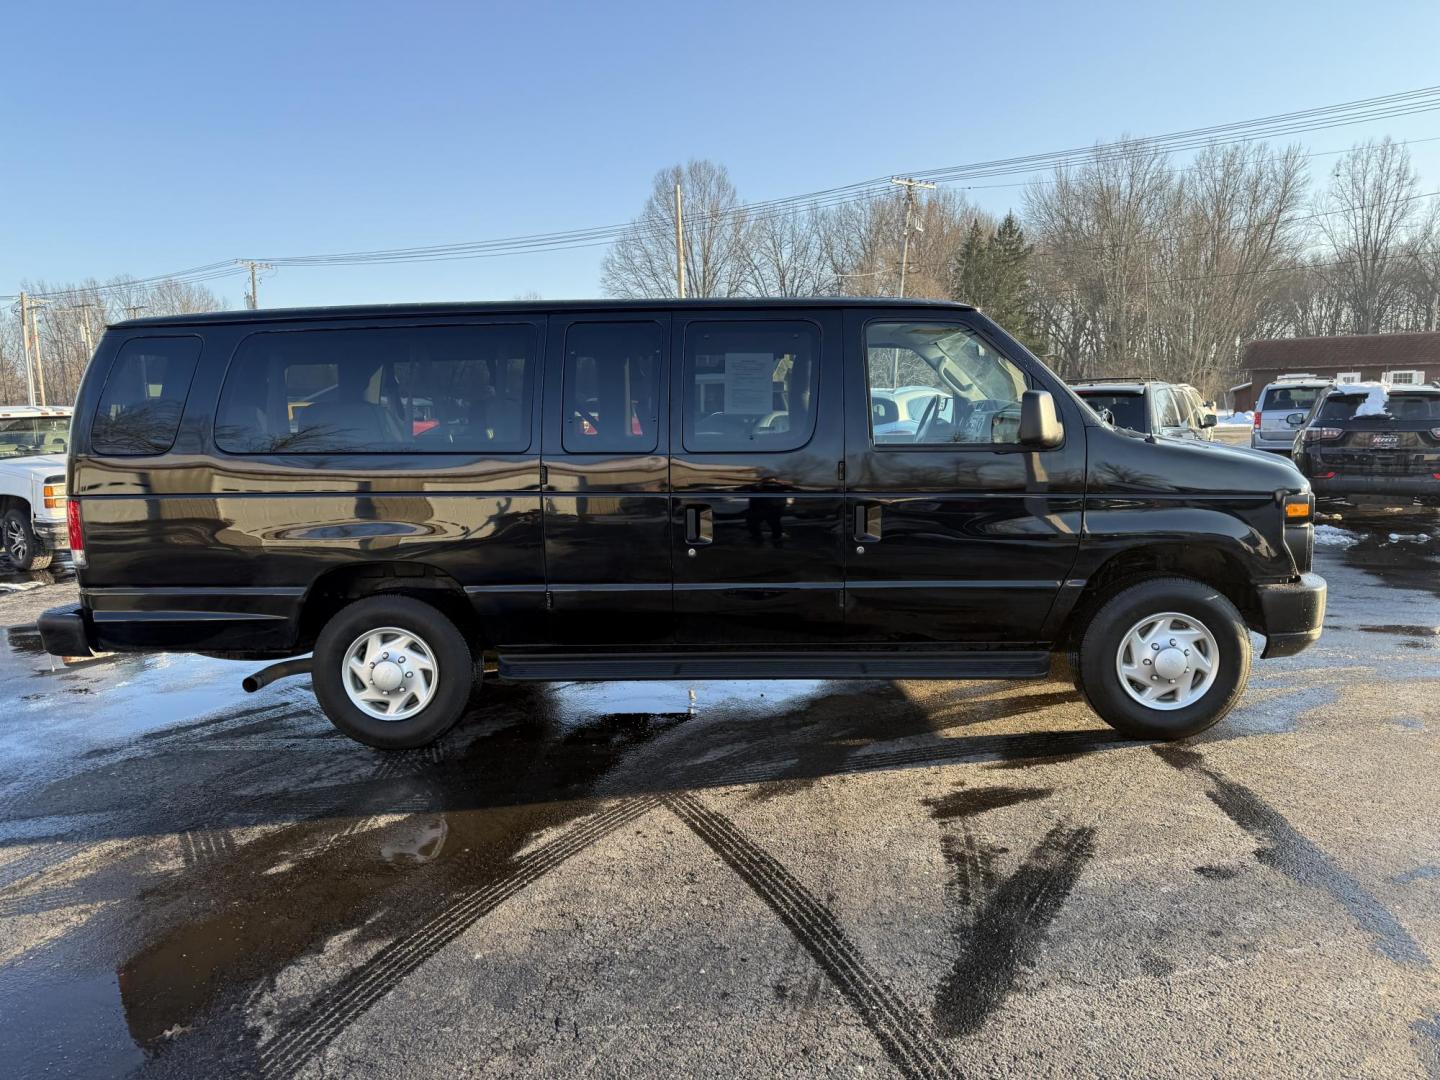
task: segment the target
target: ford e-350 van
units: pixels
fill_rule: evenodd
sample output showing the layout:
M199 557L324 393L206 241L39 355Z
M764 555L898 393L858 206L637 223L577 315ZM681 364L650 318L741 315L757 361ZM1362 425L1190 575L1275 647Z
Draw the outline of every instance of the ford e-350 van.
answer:
M486 663L508 679L796 677L1039 678L1065 653L1086 700L1110 724L1136 737L1183 738L1216 723L1239 698L1252 660L1248 629L1265 636L1264 657L1297 653L1320 635L1326 584L1311 573L1313 496L1294 468L1250 453L1113 429L1080 403L1052 372L979 311L946 302L839 300L452 304L221 313L118 323L107 332L78 392L69 473L69 525L82 602L44 615L40 631L50 653L163 649L286 662L257 671L247 686L308 669L321 705L340 730L375 747L408 748L434 740L458 720ZM901 391L919 402L911 423L892 423Z

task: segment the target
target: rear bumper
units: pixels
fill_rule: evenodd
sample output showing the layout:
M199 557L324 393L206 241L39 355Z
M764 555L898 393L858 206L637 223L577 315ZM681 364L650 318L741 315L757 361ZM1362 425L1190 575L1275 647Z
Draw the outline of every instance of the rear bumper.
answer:
M1341 474L1331 478L1309 477L1312 489L1318 497L1341 497L1349 495L1362 495L1411 499L1419 497L1440 500L1440 481L1427 474L1405 476Z
M1290 456L1294 446L1295 438L1293 433L1277 438L1267 438L1252 433L1250 444L1252 449L1263 450Z
M1327 583L1318 574L1306 573L1295 583L1263 585L1257 587L1266 638L1262 658L1290 656L1302 651L1318 640L1322 631L1327 595Z
M48 654L65 657L87 657L94 654L89 628L85 620L84 609L77 605L48 609L38 618L38 627L43 647Z

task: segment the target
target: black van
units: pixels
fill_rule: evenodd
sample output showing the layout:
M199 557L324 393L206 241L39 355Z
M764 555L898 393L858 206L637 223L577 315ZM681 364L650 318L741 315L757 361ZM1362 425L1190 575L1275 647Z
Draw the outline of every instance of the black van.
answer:
M1311 572L1313 495L1290 464L1208 445L1139 435L1107 426L1013 338L969 306L908 300L813 299L416 305L219 313L118 323L107 331L78 393L69 471L71 541L82 604L45 614L40 631L50 653L169 649L256 660L315 655L256 673L248 686L308 668L320 703L338 728L373 747L410 748L437 738L459 718L487 660L509 680L775 677L1042 678L1056 653L1070 654L1078 686L1104 720L1137 737L1182 738L1214 724L1239 698L1251 663L1247 626L1266 636L1265 657L1297 653L1320 636L1326 584Z

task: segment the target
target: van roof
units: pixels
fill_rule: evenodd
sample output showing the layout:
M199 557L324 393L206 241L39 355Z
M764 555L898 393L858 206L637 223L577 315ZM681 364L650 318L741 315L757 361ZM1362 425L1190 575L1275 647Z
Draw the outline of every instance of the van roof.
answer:
M112 324L115 328L185 326L208 324L397 317L438 314L541 313L565 313L629 311L812 309L818 308L879 307L934 309L952 311L975 311L974 306L950 301L884 297L813 297L809 298L729 298L685 299L669 298L626 300L609 299L505 302L475 301L305 307L223 311L132 319Z

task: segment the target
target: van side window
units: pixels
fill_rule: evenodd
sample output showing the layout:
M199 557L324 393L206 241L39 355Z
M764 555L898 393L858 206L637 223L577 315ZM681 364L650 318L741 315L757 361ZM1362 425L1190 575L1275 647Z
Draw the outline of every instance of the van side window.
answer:
M196 363L201 351L201 339L195 336L132 338L123 344L109 373L91 429L92 448L99 454L146 455L165 453L174 442Z
M222 451L248 454L429 452L470 453L522 452L529 447L535 347L534 327L508 324L260 332L247 337L236 352L222 387L214 440Z
M649 453L657 449L659 375L663 340L661 326L652 322L573 323L567 331L563 372L564 426L562 442L566 452L604 452Z
M872 439L875 446L1014 445L1019 435L1020 403L1027 384L1022 371L967 328L947 324L875 322L866 327L866 348Z
M819 361L819 332L813 324L802 322L749 322L717 323L699 322L687 327L684 355L685 373L684 445L689 451L784 452L806 445L813 433Z

